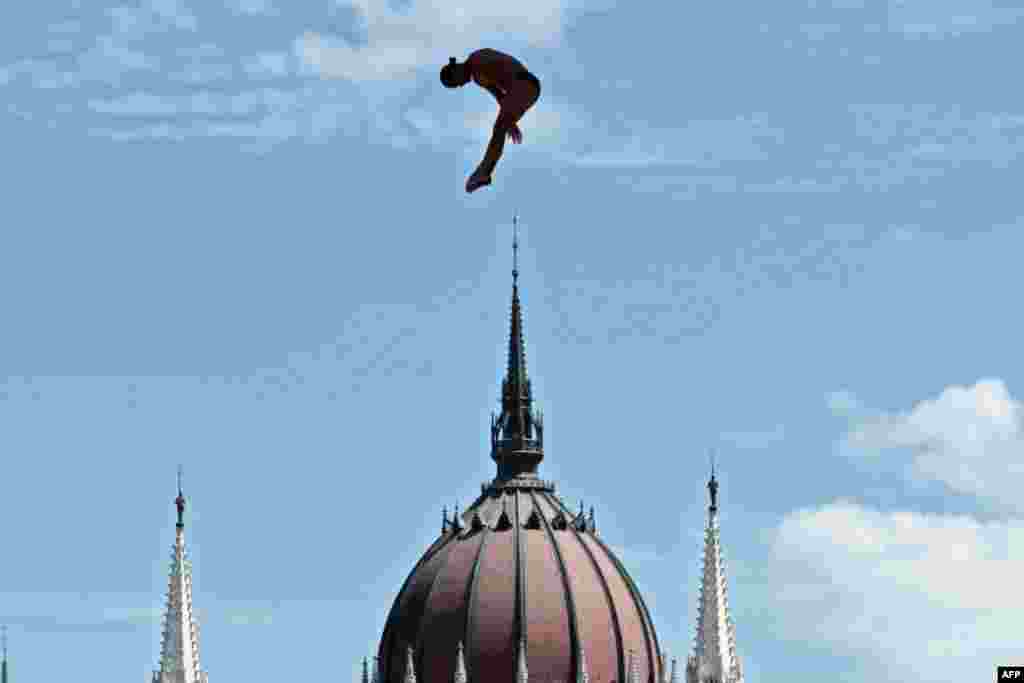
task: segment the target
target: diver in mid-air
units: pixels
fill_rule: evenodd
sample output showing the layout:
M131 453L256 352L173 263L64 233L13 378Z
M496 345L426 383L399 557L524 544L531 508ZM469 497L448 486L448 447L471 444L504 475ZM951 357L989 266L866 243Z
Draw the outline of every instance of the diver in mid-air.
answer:
M517 124L521 117L530 109L540 96L541 88L539 79L529 71L515 58L496 50L485 48L473 52L461 65L453 56L441 70L440 79L443 85L449 88L461 87L472 80L492 94L499 103L499 111L484 158L466 182L466 190L469 194L483 186L491 184L493 171L502 154L506 135L516 144L522 143L522 134Z

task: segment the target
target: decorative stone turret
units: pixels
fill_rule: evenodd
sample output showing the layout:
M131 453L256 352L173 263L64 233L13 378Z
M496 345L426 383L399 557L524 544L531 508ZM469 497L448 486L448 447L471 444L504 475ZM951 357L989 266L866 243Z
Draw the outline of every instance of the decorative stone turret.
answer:
M718 510L717 501L718 486L712 464L712 473L708 486L710 501L705 537L703 578L699 601L694 654L688 658L686 670L687 683L743 683L741 663L736 651L734 625L729 614L726 585L725 567L721 549L717 514ZM673 665L673 681L675 676Z
M576 683L589 683L589 676L582 644L578 647L578 668L577 672Z
M639 672L636 661L632 649L629 654L628 669L628 683L640 683Z
M407 649L406 668L404 682L407 683L416 683L415 665L413 648L410 645Z
M163 623L163 629L159 669L153 672L152 683L207 683L209 675L201 670L199 650L199 627L194 618L192 602L192 568L185 544L184 529L184 511L187 503L181 489L181 471L179 467L178 480L178 495L174 502L177 509L176 540L171 552L169 585Z
M458 645L455 670L453 679L453 683L468 683L468 677L465 663L463 643L460 641Z
M516 683L528 683L529 679L527 665L526 641L525 638L520 640L518 651L517 667L516 672Z

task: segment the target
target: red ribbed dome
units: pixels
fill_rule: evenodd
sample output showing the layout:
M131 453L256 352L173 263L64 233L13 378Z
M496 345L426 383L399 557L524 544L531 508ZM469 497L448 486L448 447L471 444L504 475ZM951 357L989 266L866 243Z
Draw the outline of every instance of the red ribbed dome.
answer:
M458 644L463 642L469 683L514 683L520 638L525 635L527 667L531 683L575 683L581 651L591 683L630 683L630 651L641 683L655 683L661 679L656 633L640 594L619 561L596 534L592 521L571 514L550 488L537 481L519 478L488 489L462 516L461 530L452 524L428 550L405 582L388 617L380 648L382 682L400 683L405 679L408 648L412 646L418 683L452 683Z
M543 459L543 422L533 409L530 382L527 376L516 268L514 264L507 372L502 385L502 411L491 423L491 456L497 464L497 476L463 515L443 524L442 533L413 569L394 602L380 644L377 683L402 683L407 680L410 656L418 683L452 683L456 677L457 653L462 642L468 683L524 683L520 665L525 661L530 683L579 683L583 665L591 683L658 683L661 679L658 639L643 600L623 566L597 535L593 520L572 514L555 495L554 486L537 478L537 467Z

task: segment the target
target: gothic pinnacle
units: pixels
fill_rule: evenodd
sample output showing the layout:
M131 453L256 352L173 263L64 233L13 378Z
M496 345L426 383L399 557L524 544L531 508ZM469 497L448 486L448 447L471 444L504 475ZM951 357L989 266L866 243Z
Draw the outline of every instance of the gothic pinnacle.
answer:
M577 672L576 683L589 683L589 676L582 644L580 644L578 648L578 668Z
M526 643L526 638L521 638L519 643L516 676L516 683L528 683L529 679L527 666Z
M407 647L406 670L405 672L404 683L416 683L417 679L416 678L413 647Z
M464 656L464 647L462 641L459 641L457 649L456 664L454 675L454 683L468 683L468 678Z

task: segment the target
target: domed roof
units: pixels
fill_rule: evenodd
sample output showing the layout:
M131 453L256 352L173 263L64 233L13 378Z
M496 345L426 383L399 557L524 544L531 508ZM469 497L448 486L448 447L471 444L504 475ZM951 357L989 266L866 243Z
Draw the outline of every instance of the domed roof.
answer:
M444 516L441 533L409 574L393 605L379 645L378 683L408 682L410 654L418 683L451 683L464 665L469 683L524 683L527 679L536 683L630 683L658 683L662 678L657 637L644 601L626 570L597 534L592 509L589 516L570 511L555 493L554 485L539 478L536 470L543 457L543 423L533 408L522 339L520 305L514 268L508 371L502 386L502 413L491 422L491 454L497 465L497 476L462 515Z

